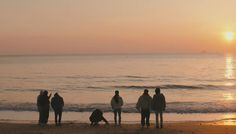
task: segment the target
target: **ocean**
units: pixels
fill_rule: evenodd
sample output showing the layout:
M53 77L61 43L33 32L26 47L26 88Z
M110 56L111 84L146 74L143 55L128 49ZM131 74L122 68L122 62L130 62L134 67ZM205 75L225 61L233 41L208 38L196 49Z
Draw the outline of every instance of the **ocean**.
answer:
M135 106L139 96L142 95L144 89L148 89L151 96L153 96L156 87L160 87L163 94L165 95L167 103L166 113L170 115L177 114L203 114L207 115L212 114L226 114L236 112L235 57L234 55L211 54L149 54L131 55L128 54L124 55L79 55L57 56L0 56L0 112L10 113L29 112L37 112L36 100L40 90L48 90L52 95L57 92L64 98L65 103L64 112L74 112L82 114L91 112L94 108L99 108L107 113L111 112L110 102L115 90L119 90L122 97L125 103L123 108L123 112L128 114L137 113Z

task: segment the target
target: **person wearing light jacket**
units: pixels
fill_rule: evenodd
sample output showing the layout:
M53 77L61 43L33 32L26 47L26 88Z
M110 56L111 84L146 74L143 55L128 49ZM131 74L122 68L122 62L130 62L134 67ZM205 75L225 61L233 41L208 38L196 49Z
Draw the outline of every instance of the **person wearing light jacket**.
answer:
M152 97L148 94L148 90L146 89L145 88L143 95L140 96L136 105L137 110L140 112L141 112L141 123L142 129L145 125L146 123L147 129L150 125L149 118L150 118L150 114L152 103Z
M122 97L119 96L119 91L117 90L116 89L115 94L112 98L111 101L111 106L113 110L114 114L114 117L115 125L117 125L117 114L118 116L118 124L120 127L121 123L121 110L123 105L123 101Z

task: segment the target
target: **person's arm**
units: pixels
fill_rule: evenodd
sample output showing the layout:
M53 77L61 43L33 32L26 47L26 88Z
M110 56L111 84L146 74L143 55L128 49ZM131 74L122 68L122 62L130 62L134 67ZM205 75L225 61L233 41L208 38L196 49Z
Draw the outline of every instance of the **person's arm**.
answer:
M164 107L164 111L166 107L166 102L164 94L163 97Z
M110 102L110 104L113 110L113 96Z
M52 94L50 93L48 97L48 99L50 99Z
M109 123L102 115L102 119L108 126L109 124Z
M120 97L121 99L120 98L121 102L121 106L123 106L124 103L122 97Z
M62 108L64 105L64 100L61 96L62 104Z
M140 96L136 105L136 109L140 112L140 105L141 101L140 103L141 99L141 98Z
M152 110L155 110L155 102L156 98L155 100L155 94L152 99L151 106Z

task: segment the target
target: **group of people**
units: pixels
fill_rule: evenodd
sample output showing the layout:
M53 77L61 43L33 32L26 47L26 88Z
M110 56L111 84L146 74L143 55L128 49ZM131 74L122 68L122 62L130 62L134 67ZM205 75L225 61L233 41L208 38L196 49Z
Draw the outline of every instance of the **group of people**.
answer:
M40 93L37 98L37 105L39 113L39 117L38 124L41 126L43 126L47 124L49 116L50 102L51 95L52 94L48 95L48 91L44 90L46 91L40 91ZM55 93L51 100L51 107L53 108L55 116L55 122L56 126L60 126L61 125L62 109L63 111L64 102L63 98L57 93Z
M150 116L151 111L152 109L155 113L156 117L156 128L163 128L163 111L165 111L166 105L165 96L160 92L160 88L156 88L154 97L153 98L148 94L148 90L146 89L145 89L143 94L140 96L136 105L136 109L141 113L141 124L142 128L146 125L147 129L150 125L150 120L149 122ZM121 96L119 95L119 91L116 90L114 95L111 100L111 106L113 110L114 114L114 119L115 125L121 125L121 113L123 104L123 100ZM107 120L103 117L103 114L101 110L97 109L93 111L93 112L89 119L90 119L91 123L92 127L93 126L97 125L99 121L103 121L107 124L109 124ZM160 116L160 120L159 122L159 118ZM118 117L118 121L117 123L117 119Z
M163 128L163 112L165 111L166 105L165 96L160 92L160 88L155 88L155 93L153 97L150 96L147 89L144 90L144 93L140 96L136 105L136 109L141 113L141 124L142 128L146 125L147 129L150 125L150 114L152 110L155 112L156 118L156 128ZM47 123L49 114L49 108L50 102L49 100L51 96L51 93L49 96L47 91L41 91L39 96L38 97L37 104L39 112L39 123L40 125L44 125ZM119 94L119 90L115 90L115 94L112 98L110 103L113 111L114 113L114 121L116 126L120 126L121 124L121 115L122 107L124 103L122 98ZM51 100L51 105L54 111L55 115L55 124L57 125L61 125L61 120L62 112L64 104L63 98L57 93L55 93L53 98ZM98 109L95 109L92 113L89 119L91 123L90 125L92 126L96 126L100 121L104 121L107 124L109 124L107 120L104 118L102 110ZM160 116L160 120L159 122L159 118Z

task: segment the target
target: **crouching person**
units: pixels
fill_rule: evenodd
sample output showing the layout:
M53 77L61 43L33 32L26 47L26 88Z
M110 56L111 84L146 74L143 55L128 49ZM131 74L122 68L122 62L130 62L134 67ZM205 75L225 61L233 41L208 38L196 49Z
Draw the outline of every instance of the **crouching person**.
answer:
M51 105L54 111L55 117L55 124L56 126L60 126L61 124L62 113L64 104L64 101L62 97L57 93L55 93L53 98L51 100Z
M103 112L99 109L95 109L92 113L89 119L91 123L90 126L97 126L100 121L104 121L107 125L109 124L107 120L103 117Z

